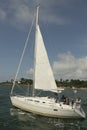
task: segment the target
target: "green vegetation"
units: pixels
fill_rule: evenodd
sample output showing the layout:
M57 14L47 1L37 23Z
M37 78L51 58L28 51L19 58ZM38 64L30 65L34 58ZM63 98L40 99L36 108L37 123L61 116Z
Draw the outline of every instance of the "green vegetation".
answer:
M76 79L77 80L72 79L70 80L66 79L68 80L62 80L62 79L59 81L56 80L57 86L60 87L58 86L62 87L66 87L69 88L67 87L74 88L72 87L77 88L79 88L77 89L82 88L87 88L87 81Z
M79 88L77 89L82 88L87 88L87 81L76 79L75 81L74 79L68 80L69 79L65 80L60 79L60 81L56 80L56 83L58 87L64 87L69 88L67 87L71 88L74 87L75 88ZM22 78L18 81L16 81L16 84L21 85L28 85L32 86L33 82L33 80L32 79L28 79ZM11 79L11 81L1 82L0 85L8 85L8 86L13 84L13 81L15 80Z
M15 82L16 85L25 85L26 86L27 85L32 86L33 82L33 81L34 80L30 79L21 78L20 80ZM11 81L1 82L0 85L5 85L10 86L8 85L12 86L14 81L12 78Z

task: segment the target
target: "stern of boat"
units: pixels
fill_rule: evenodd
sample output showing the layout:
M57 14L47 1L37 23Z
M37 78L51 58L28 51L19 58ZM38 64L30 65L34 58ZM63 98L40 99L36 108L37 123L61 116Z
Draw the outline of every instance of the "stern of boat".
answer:
M74 105L75 112L77 113L80 118L84 118L85 119L86 118L86 114L81 106L81 103L80 102L76 102Z

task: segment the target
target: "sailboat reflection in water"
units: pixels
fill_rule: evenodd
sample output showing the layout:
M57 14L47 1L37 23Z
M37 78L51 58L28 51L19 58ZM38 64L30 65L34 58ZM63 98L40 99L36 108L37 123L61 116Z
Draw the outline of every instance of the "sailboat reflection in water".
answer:
M26 43L22 54L18 68L13 85L11 92L11 101L14 106L19 108L25 111L49 117L64 118L85 118L86 115L85 114L81 106L81 103L74 102L73 106L73 108L71 103L67 104L62 101L56 101L55 98L49 98L49 95L45 97L40 97L35 95L35 91L36 89L41 90L55 92L57 93L63 90L62 88L58 88L56 85L52 70L50 65L48 57L44 43L40 29L38 22L38 17L39 7L37 7L36 20L36 24L35 41L35 53L34 62L34 78L33 91L32 96L28 97L30 96L13 95L15 94L13 92L16 80L21 64L25 50L25 49L27 45L28 40L27 38ZM29 38L29 35L28 36Z

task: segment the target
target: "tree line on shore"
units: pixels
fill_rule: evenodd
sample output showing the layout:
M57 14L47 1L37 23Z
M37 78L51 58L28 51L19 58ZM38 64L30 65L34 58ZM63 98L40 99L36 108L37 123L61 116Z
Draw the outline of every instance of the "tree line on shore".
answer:
M56 80L56 83L58 87L64 87L69 88L67 87L73 88L71 87L80 88L87 88L87 81L83 80L75 79L68 80L67 78L66 80L60 79L61 80ZM16 84L23 85L28 85L32 86L33 84L33 80L31 79L22 78L18 81L16 81ZM1 82L0 85L12 85L14 81L12 78L11 81Z

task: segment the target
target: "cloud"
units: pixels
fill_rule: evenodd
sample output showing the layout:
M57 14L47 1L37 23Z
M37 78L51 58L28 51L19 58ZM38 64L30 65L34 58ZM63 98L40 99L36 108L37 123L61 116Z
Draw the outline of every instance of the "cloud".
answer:
M87 79L87 55L86 57L78 58L73 55L69 52L63 54L59 54L57 60L53 63L53 67L54 73L56 78L58 79L62 78L63 79L85 79L83 80Z
M28 69L26 73L28 74L29 78L33 78L33 75L34 71L31 67L29 70Z
M30 23L31 25L32 18L33 20L34 12L34 7L33 9L32 4L31 4L31 8L29 2L32 3L32 2L29 1L31 0L27 1L29 0L9 0L9 6L8 4L9 8L9 13L8 14L9 16L9 20L8 20L11 25L14 26L19 29L22 28L23 29L29 26Z
M49 1L51 2L48 2L45 0L44 1L40 0L31 0L33 1L29 0L9 0L4 2L1 2L2 10L0 10L0 14L1 18L0 19L1 19L5 20L3 19L7 18L7 20L10 25L14 25L18 27L20 26L21 27L25 26L27 24L31 23L32 19L33 18L36 5L40 4L41 8L40 9L40 20L42 20L42 21L51 23L59 25L63 25L69 23L68 20L67 20L56 11L56 14L55 11L55 6L56 8L63 5L64 4L64 0L60 1L62 0L53 0L55 1L51 0Z
M34 4L37 5L41 4L40 5L40 22L42 20L44 22L48 22L50 24L51 23L52 24L61 25L70 24L71 23L70 20L69 20L62 16L60 12L64 9L62 8L63 9L59 8L65 5L65 3L68 3L68 1L66 2L63 0L50 0L50 2L46 0L42 1L44 0L34 0Z
M53 71L56 79L60 80L61 78L65 80L68 79L74 79L87 80L87 56L79 58L74 56L74 55L70 53L72 52L66 52L68 53L64 53L58 54L57 59L58 60L54 61L53 66ZM27 71L28 76L31 78L33 77L34 70L31 68Z
M2 21L6 19L6 14L4 10L0 9L0 21Z
M28 7L29 6L24 5L20 5L22 6L18 6L20 7L16 9L16 13L15 13L14 17L16 21L16 22L25 24L29 23L30 20L31 22L32 16L31 12Z
M7 2L6 0L4 4L4 1L0 2L0 19L3 19L5 23L11 26L16 26L14 27L21 28L19 27L24 28L28 23L28 26L30 22L31 23L34 13L34 8L32 8L31 9L32 5L31 3L31 8L29 3L29 2L32 3L32 2L29 1L31 0L27 1L29 0L8 0Z

